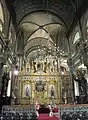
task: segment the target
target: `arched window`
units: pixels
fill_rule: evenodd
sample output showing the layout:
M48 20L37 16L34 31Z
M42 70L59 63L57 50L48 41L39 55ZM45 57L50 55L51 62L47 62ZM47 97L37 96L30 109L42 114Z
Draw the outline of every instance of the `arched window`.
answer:
M10 30L9 34L9 38L11 44L12 42L12 34Z
M74 39L73 44L74 44L80 40L80 36L79 32L77 32L74 37Z
M73 32L72 37L71 47L72 51L72 56L73 56L79 52L81 43L80 42L81 38L79 30L79 27L77 25Z
M2 33L4 21L3 9L1 3L0 4L0 30Z
M87 39L88 37L88 21L87 19L86 27L87 35Z
M0 4L0 19L2 22L3 24L4 22L3 10L1 3Z
M0 20L0 30L2 33L3 27L2 22Z

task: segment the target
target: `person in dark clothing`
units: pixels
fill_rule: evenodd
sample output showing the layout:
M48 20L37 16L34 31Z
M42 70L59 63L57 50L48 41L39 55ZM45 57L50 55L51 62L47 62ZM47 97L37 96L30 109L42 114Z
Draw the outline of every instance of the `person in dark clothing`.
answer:
M10 80L9 75L8 73L4 73L4 75L2 77L2 86L1 95L3 98L3 95L6 96L8 84L9 80Z
M41 106L38 111L39 115L41 113L48 113L49 114L50 113L50 109L45 107L46 106L42 105Z

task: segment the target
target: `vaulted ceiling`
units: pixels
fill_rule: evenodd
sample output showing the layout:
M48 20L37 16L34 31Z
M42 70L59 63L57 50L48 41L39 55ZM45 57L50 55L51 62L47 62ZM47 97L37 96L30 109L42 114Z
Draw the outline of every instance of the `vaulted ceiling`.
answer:
M78 18L80 18L83 14L87 7L86 3L88 2L85 0L6 0L7 6L12 16L13 23L15 23L15 26L17 30L19 38L18 36L18 48L20 52L18 53L24 52L26 56L29 56L30 52L34 51L39 52L38 49L42 48L44 49L42 50L47 49L47 51L51 50L51 52L53 51L55 52L54 48L56 47L63 51L66 55L67 53L67 44L65 36L68 31L70 34L71 29L74 27L77 22ZM25 51L22 51L22 47L23 49ZM43 52L42 55L44 52L43 50ZM20 36L19 34L20 32ZM19 44L20 43L22 44ZM33 53L34 55L34 52ZM46 55L46 52L45 53Z
M6 0L7 4L7 7L8 5L10 12L13 9L16 15L16 22L19 24L22 19L29 14L37 11L47 11L52 13L58 17L59 17L63 24L66 24L64 25L68 28L70 28L71 25L74 20L75 18L76 20L77 13L80 17L82 15L87 6L87 0Z

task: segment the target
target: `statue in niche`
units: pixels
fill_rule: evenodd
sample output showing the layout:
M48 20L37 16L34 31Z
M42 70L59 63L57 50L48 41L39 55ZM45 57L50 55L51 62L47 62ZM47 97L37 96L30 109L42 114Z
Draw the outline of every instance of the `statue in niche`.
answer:
M48 66L49 72L53 72L53 68L51 63L48 63Z
M50 91L51 95L51 98L54 98L55 97L54 92L54 87L52 86Z
M33 62L29 61L30 67L30 72L32 69L32 63Z
M26 84L24 93L25 97L30 97L30 87L31 86L27 85Z
M51 68L51 72L53 72L53 68Z
M48 63L48 68L50 73L50 65L52 64Z
M46 73L47 66L47 62L44 62L44 72Z
M67 89L63 88L65 89L62 89L62 102L63 100L64 104L67 104L68 100L67 102L67 96L68 98L67 91L68 93Z
M37 65L37 70L41 70L41 64L39 62Z
M73 78L77 83L78 81L79 94L79 96L75 97L79 99L78 97L80 97L80 100L79 101L77 100L79 103L87 103L87 81L84 76L85 75L84 71L78 70L76 74L77 74L76 77L73 73Z
M27 85L26 90L26 95L28 98L29 94L29 89Z
M36 62L33 61L33 62L34 74L36 71Z
M43 64L42 63L38 63L37 66L37 70L43 70Z

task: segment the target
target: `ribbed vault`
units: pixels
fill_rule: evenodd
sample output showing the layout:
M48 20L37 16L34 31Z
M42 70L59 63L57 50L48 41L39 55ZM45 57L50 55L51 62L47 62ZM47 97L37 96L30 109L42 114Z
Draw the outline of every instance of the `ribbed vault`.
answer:
M62 51L63 51L63 53L67 54L67 45L66 34L77 20L77 15L79 14L78 18L79 17L82 16L82 13L84 10L80 12L81 8L84 4L83 5L83 0L44 0L9 0L5 2L7 2L7 6L11 14L13 15L13 12L15 16L11 16L14 22L14 19L17 26L17 33L19 43L18 41L17 45L18 46L20 52L18 53L23 53L27 56L25 57L29 56L30 52L32 52L32 50L40 49L41 46L44 46L48 49L52 51L57 48ZM21 42L21 45L18 44ZM14 18L12 17L15 17L15 20ZM12 12L10 11L13 10ZM22 49L23 47L23 51Z
M44 46L46 48L47 52L50 51L51 51L50 53L54 52L53 53L53 54L56 52L54 51L56 43L58 47L57 40L58 42L58 34L60 30L61 32L61 30L65 32L66 32L66 28L63 23L62 23L58 17L48 12L34 12L36 13L32 13L24 17L24 18L20 23L19 27L22 32L22 33L24 37L24 53L26 57L28 56L31 51L32 53L32 50L36 50L42 48Z

